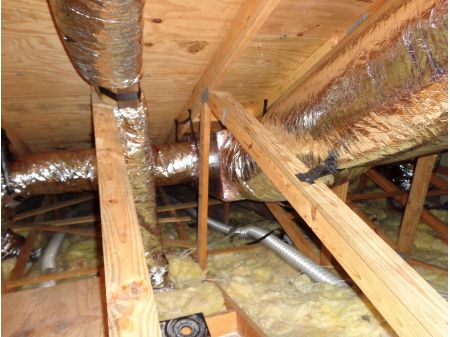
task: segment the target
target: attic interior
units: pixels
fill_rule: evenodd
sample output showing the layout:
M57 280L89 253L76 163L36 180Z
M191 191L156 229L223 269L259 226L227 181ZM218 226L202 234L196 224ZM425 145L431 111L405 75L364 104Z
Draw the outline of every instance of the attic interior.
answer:
M255 0L197 1L89 0L3 0L2 5L2 330L3 336L207 336L280 337L307 336L428 337L448 336L448 5L446 0Z

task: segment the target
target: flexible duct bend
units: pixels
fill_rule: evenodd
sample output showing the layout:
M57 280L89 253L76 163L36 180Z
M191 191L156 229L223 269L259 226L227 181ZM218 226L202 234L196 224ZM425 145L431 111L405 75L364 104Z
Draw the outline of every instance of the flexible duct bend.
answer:
M314 281L320 283L326 283L339 286L348 286L345 282L323 267L315 263L295 248L289 245L274 235L272 233L260 242L278 255L290 265L296 269L306 274ZM259 239L267 235L269 231L258 227L250 226L235 228L217 220L208 217L207 222L209 227L222 233L227 235L232 234L238 235L245 238ZM192 216L196 217L197 213L194 209L187 210Z

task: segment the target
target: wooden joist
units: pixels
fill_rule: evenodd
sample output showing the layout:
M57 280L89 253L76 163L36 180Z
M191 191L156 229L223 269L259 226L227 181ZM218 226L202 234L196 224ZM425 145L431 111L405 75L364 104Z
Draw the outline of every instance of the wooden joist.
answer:
M431 155L419 158L415 167L413 180L400 227L400 229L397 244L397 250L402 253L409 254L415 238L421 215L429 186L433 168L437 157L436 153Z
M102 236L107 309L109 332L109 336L141 336L156 337L160 336L159 322L152 288L149 278L149 272L146 264L137 216L119 137L117 126L112 107L101 102L97 95L92 93L92 105L94 124L100 201L102 228Z
M255 35L280 1L281 0L253 0L244 2L243 7L238 11L238 15L232 25L230 30L224 38L223 42L216 52L214 56L194 88L191 95L178 116L178 120L182 120L186 119L188 109L192 109L192 118L199 116L201 108L201 96L205 88L217 88L222 82L230 66L242 53L250 43ZM189 127L188 122L179 128L179 140ZM173 141L175 130L172 130L166 142L169 143Z
M322 183L318 182L311 185L299 181L295 174L308 171L303 163L282 144L278 138L268 132L260 122L248 114L245 109L228 94L210 91L208 102L212 112L227 128L253 158L270 179L307 223L364 293L397 333L402 337L444 336L447 330L448 318L447 304L437 292L381 239L341 200Z
M158 223L160 224L167 223L173 223L188 222L192 221L192 218L189 216L178 216L176 217L163 217L158 219Z
M204 270L206 269L207 247L207 228L208 206L209 176L209 164L210 142L210 128L211 114L209 108L205 103L202 106L200 124L201 122L200 143L200 159L199 182L198 213L198 217L197 221L198 227L197 233L198 239L198 246L197 250L200 267Z

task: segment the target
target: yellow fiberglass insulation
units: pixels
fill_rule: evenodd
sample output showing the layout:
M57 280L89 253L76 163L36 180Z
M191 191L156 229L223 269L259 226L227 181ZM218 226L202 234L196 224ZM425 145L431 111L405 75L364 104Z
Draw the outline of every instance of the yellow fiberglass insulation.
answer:
M169 276L170 280L176 288L183 288L200 283L202 281L206 278L206 272L200 268L199 264L195 262L192 258L188 257L181 258L173 257L168 256L169 264Z
M395 336L385 325L383 320L368 301L355 293L352 289L314 283L306 276L293 269L265 247L251 252L228 254L209 257L208 270L211 279L219 283L228 293L268 336L287 337L301 336L306 337L370 337Z
M227 311L220 291L213 283L199 283L196 285L191 287L164 292L156 293L155 296L158 311L159 319L164 320L175 318L201 312L205 315L209 315Z

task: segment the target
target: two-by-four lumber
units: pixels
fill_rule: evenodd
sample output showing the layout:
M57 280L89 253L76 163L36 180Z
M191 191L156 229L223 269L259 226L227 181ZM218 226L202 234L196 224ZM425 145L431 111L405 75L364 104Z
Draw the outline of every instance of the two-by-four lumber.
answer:
M64 201L56 203L28 211L22 213L16 214L13 218L13 222L25 219L26 218L45 213L58 209L70 206L94 199L96 196L92 194L84 195L83 196Z
M179 121L186 119L188 109L192 109L192 118L194 119L200 114L201 106L201 95L206 88L217 88L223 81L230 66L242 53L250 43L255 35L280 1L281 0L252 0L248 1L244 1L242 7L238 12L238 14L214 56L197 83L178 117ZM182 125L179 131L179 140L188 129L189 125L187 123ZM173 129L168 136L167 143L172 142L175 138L175 129Z
M297 224L288 216L283 208L277 203L266 203L267 207L297 248L304 254L313 261L317 263L319 262L319 256L315 252L312 243L305 238L304 234L299 228Z
M447 303L434 289L380 238L340 199L325 184L318 182L310 185L299 180L295 174L308 171L307 167L277 138L272 134L255 118L249 115L244 108L227 93L210 91L208 104L213 112L252 157L267 176L286 198L316 234L359 287L397 333L401 337L445 336L447 332L448 316Z
M397 244L397 250L401 253L409 254L413 244L416 234L420 219L430 182L434 165L436 161L437 155L435 154L430 155L418 158L414 172L411 188L400 227Z
M208 206L209 176L209 164L210 142L210 129L211 113L206 103L202 105L200 124L201 124L200 137L200 159L199 182L198 213L198 229L197 233L198 237L198 248L197 250L200 267L204 270L206 269L207 249L207 228Z
M347 200L350 201L360 201L365 200L382 199L389 198L395 196L404 196L408 194L408 193L403 191L399 191L397 192L377 192L361 193L357 193L349 195L348 194ZM446 189L444 190L438 190L428 191L426 197L439 196L448 194L448 190ZM364 175L360 177L367 177Z
M421 213L421 217L423 221L427 224L435 231L440 234L441 238L444 242L448 242L448 227L441 221L430 212L424 208ZM372 169L365 173L367 177L375 183L381 188L387 192L396 192L400 190L394 183L390 181L374 169ZM404 206L406 206L407 200L405 195L397 196L393 194L393 198Z
M149 277L149 273L145 260L144 251L135 207L116 122L113 112L113 107L101 102L97 94L91 93L94 124L100 203L106 298L109 332L109 336L141 336L156 337L160 336L159 320L152 288Z
M54 227L63 226L73 225L88 224L93 223L99 221L99 217L95 215L89 215L85 216L75 217L70 218L53 220L45 221L36 221L31 225L25 222L15 223L9 227L14 230L36 226L56 226Z

